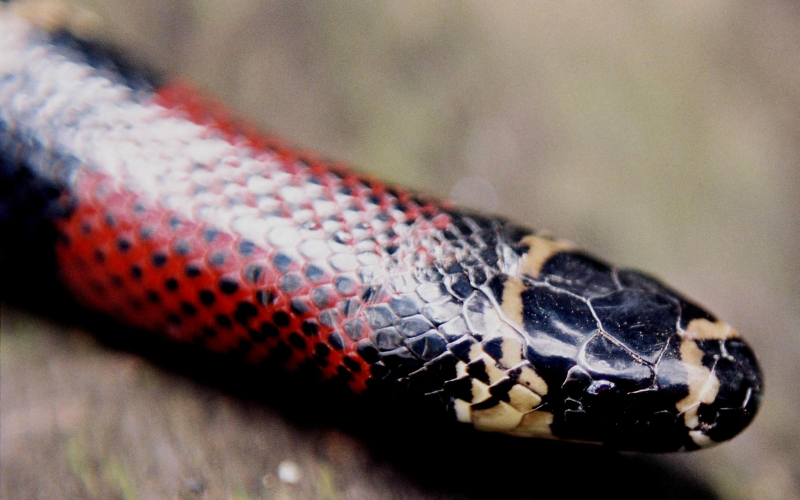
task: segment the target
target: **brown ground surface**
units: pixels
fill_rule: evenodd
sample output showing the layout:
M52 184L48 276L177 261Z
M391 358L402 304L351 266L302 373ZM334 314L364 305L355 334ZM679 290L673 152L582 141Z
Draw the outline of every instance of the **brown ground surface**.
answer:
M761 413L744 435L718 448L686 455L649 456L623 455L591 447L511 440L437 427L385 406L372 415L361 406L351 410L315 390L292 392L295 383L152 341L120 341L131 333L71 310L3 305L0 317L0 498L197 498L216 499L539 498L563 493L659 498L800 499L800 334L800 8L794 2L515 2L467 1L311 2L142 0L106 2L85 0L107 20L109 37L138 57L169 73L184 75L243 114L295 142L355 164L379 176L557 232L615 263L651 270L732 322L752 342L766 374L767 392ZM296 461L303 475L297 486L279 482L276 470L283 460Z

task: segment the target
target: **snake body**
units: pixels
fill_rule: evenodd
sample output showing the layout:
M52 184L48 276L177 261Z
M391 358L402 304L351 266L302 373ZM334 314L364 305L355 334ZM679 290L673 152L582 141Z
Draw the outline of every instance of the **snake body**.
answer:
M293 150L238 123L183 84L164 84L95 46L61 31L45 32L9 12L0 12L0 226L5 240L52 246L61 281L81 303L125 323L215 351L236 353L251 362L267 361L316 372L323 379L338 380L354 391L396 391L428 398L457 420L478 428L517 435L597 442L625 449L665 451L704 447L733 437L751 421L760 403L762 380L754 355L734 329L652 277L606 264L568 243L499 218L467 212L352 173L313 154Z

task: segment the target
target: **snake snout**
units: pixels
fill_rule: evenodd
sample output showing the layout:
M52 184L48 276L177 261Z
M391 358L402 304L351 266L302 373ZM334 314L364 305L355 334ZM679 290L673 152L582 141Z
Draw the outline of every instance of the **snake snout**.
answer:
M710 446L732 438L743 430L752 421L760 406L763 390L762 375L752 351L746 343L737 337L723 340L696 340L698 347L703 353L709 372L709 382L706 389L707 395L703 396L697 407L686 411L684 417L692 442L698 447Z

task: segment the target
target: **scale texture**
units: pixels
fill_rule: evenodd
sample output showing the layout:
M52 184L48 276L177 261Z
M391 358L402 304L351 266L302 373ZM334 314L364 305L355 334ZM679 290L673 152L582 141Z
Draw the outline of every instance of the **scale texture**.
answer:
M11 13L0 12L0 225L8 256L43 246L53 252L60 280L80 302L130 325L219 352L234 353L251 362L270 362L318 373L322 379L338 381L354 392L388 391L425 397L456 419L480 429L527 436L598 442L626 449L664 451L701 448L733 437L751 421L760 403L763 382L754 355L734 329L652 277L601 262L568 243L499 218L465 212L355 174L313 154L296 151L237 122L182 83L164 84L97 46L62 32L44 32Z

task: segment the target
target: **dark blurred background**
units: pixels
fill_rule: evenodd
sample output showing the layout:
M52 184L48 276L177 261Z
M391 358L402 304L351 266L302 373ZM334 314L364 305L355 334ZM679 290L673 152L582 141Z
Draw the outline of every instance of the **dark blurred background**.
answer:
M659 494L677 497L680 484L699 484L695 497L730 499L800 499L800 5L790 1L526 2L397 0L377 2L158 0L81 1L105 19L105 36L141 60L169 74L182 75L271 132L393 182L552 231L613 262L650 271L702 303L735 326L752 343L765 371L766 395L760 415L743 435L718 448L684 455L658 456L608 476L599 489L626 488L629 473L670 476ZM129 353L98 344L81 330L9 305L3 313L0 456L4 469L0 490L8 498L24 489L21 477L46 479L38 469L45 457L66 457L66 466L52 470L51 480L79 496L122 498L471 498L469 488L442 487L386 457L372 477L373 455L363 438L340 431L295 430L290 422L274 424L268 408L269 429L240 400L202 388ZM135 444L144 428L158 436L147 459L114 447L121 434ZM300 485L288 486L275 478L275 466L283 457L296 460L305 474ZM565 454L577 476L605 456L576 447ZM542 482L540 465L548 456L532 454L529 476L495 479ZM212 397L223 408L212 416L186 418L186 408L200 408ZM104 400L128 409L102 418ZM521 457L495 456L475 460L520 462ZM146 395L169 386L169 400ZM289 431L276 452L273 437ZM144 402L121 396L119 391L131 391ZM205 434L213 424L215 440ZM515 489L507 497L524 498Z

